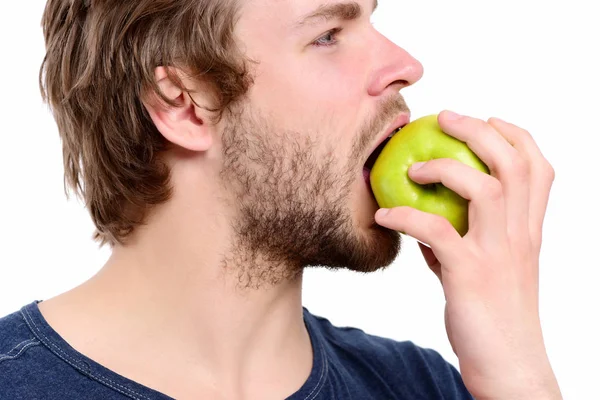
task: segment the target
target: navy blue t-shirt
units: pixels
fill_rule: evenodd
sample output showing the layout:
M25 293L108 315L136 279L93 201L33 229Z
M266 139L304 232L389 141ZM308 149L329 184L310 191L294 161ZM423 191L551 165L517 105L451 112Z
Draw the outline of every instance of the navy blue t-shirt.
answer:
M433 350L419 347L409 341L400 342L367 334L360 329L334 326L326 319L314 315L304 308L304 319L313 347L313 366L309 377L303 386L287 399L298 400L335 400L452 399L472 399L456 369ZM46 322L37 305L39 301L35 301L0 319L0 400L68 400L73 399L100 400L137 399L141 400L172 399L168 396L116 373L87 357L73 348Z

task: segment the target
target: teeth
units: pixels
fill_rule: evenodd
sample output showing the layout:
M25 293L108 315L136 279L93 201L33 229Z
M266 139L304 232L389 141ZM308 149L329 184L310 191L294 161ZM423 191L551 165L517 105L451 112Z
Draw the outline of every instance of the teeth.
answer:
M387 137L391 137L390 138L395 135L395 134L401 130L401 127L400 127L396 129Z

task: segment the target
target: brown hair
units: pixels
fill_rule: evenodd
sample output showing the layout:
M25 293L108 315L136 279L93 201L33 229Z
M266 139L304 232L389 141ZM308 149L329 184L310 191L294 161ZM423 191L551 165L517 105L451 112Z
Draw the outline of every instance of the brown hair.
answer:
M46 54L40 69L39 82L43 100L48 103L56 121L63 146L65 194L69 197L69 188L78 196L82 197L96 227L94 238L100 245L122 243L135 227L144 223L149 206L165 203L173 193L169 184L170 170L157 156L168 148L168 143L156 128L142 102L152 92L173 108L177 104L164 96L155 81L154 70L160 65L182 68L194 79L208 80L215 89L218 103L214 111L219 119L230 104L246 93L252 82L245 59L235 43L233 32L238 16L239 0L48 0L41 20L46 46ZM178 76L168 69L170 77L179 88L189 93Z

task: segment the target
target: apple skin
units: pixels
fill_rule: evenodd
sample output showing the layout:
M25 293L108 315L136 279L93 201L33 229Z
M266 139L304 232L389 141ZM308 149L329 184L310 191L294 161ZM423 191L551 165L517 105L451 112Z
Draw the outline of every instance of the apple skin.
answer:
M408 124L392 137L385 146L376 160L370 173L370 179L371 187L378 205L383 208L390 208L400 206L409 206L425 212L439 215L446 218L462 237L468 232L468 201L440 183L421 185L412 181L408 175L408 169L413 163L422 162L440 158L452 158L485 173L490 174L489 169L465 143L443 132L438 123L438 116L434 114L417 119Z

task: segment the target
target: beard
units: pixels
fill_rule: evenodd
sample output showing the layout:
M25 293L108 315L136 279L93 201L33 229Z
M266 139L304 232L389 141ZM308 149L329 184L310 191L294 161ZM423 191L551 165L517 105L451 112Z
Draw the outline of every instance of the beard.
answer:
M389 266L401 250L401 238L399 233L372 222L369 228L358 228L350 206L351 188L358 176L362 177L361 163L374 139L398 113L409 111L402 97L398 95L382 103L380 112L359 130L346 163L341 168L333 150L318 152L318 144L305 133L278 129L259 113L243 106L232 106L228 111L227 125L223 133L223 165L218 178L224 192L232 196L225 199L235 211L231 226L233 236L230 249L221 257L223 270L236 274L238 287L245 289L274 285L299 278L306 267L343 268L359 272L373 272Z

